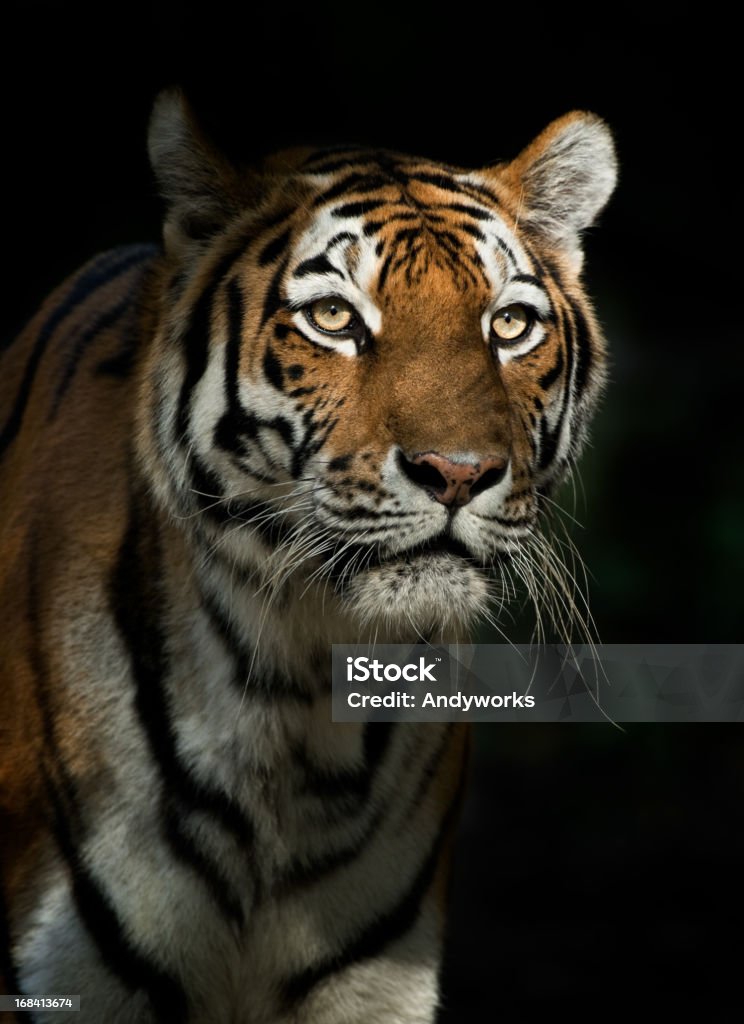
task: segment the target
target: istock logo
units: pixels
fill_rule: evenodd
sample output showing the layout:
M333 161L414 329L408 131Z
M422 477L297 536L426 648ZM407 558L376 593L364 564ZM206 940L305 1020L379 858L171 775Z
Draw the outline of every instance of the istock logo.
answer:
M436 663L426 663L424 656L418 659L418 663L407 663L402 666L395 664L386 664L378 660L371 660L366 655L355 658L347 657L347 682L364 682L369 680L394 682L403 679L409 682L422 682L426 681L437 682L436 677L432 674Z

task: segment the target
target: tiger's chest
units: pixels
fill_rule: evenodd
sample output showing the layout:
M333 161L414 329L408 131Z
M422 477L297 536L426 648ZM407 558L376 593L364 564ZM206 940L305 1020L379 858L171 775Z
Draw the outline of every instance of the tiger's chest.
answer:
M269 700L249 688L206 624L193 620L188 641L173 634L162 638L168 661L157 661L145 631L125 673L113 644L97 667L95 697L100 709L115 707L117 726L106 735L106 767L68 841L84 882L79 891L69 886L69 862L49 864L48 880L25 923L22 956L28 990L64 988L64 977L78 977L112 1021L151 1020L144 1005L138 1018L122 978L147 976L150 1004L185 998L195 1021L211 1023L280 1021L287 979L302 986L309 962L332 963L382 907L394 906L437 827L424 783L448 733L446 725L417 732L384 725L333 727L325 698ZM100 964L101 945L112 961Z

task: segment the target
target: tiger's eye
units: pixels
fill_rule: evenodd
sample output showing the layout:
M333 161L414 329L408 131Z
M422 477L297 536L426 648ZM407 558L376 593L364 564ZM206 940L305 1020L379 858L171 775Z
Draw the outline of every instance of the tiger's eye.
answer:
M532 315L523 305L515 303L507 306L496 312L491 322L491 330L497 339L509 342L514 341L526 333L532 322Z
M341 332L348 329L352 324L355 318L355 313L353 307L343 299L336 297L331 297L314 301L309 308L310 318L314 324L322 330L329 332Z

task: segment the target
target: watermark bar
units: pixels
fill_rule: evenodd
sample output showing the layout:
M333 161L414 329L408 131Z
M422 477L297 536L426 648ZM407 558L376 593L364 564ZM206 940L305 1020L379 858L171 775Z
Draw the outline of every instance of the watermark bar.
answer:
M744 645L662 644L548 645L477 644L473 645L358 645L333 645L332 668L334 722L476 722L729 722L744 721Z
M80 1011L80 995L0 995L0 1012L10 1012L19 1013L23 1011L34 1013L41 1011L49 1012L66 1011Z

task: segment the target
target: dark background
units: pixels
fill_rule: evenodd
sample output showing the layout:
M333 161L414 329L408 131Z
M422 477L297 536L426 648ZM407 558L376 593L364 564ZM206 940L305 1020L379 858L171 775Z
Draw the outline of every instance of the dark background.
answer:
M158 237L160 210L147 165L144 140L149 109L158 87L180 81L223 146L244 159L295 142L364 141L473 166L513 155L553 118L577 106L600 113L615 131L621 166L620 188L587 242L587 281L612 347L612 379L583 464L575 538L594 576L590 603L604 642L740 642L744 558L741 387L744 376L738 253L741 159L734 149L741 123L736 32L718 16L655 15L626 5L579 12L529 6L309 4L304 13L276 4L259 13L211 2L188 14L177 4L78 6L28 3L4 7L2 41L5 286L0 311L2 337L17 331L49 289L97 250L117 243ZM742 919L744 736L738 726L528 726L491 726L477 730L477 756L458 849L445 975L446 1023L526 1019L559 996L572 1000L577 1018L613 1010L619 999L637 1001L648 982L669 1007L705 994L708 1019L727 1020L741 944L724 930Z

